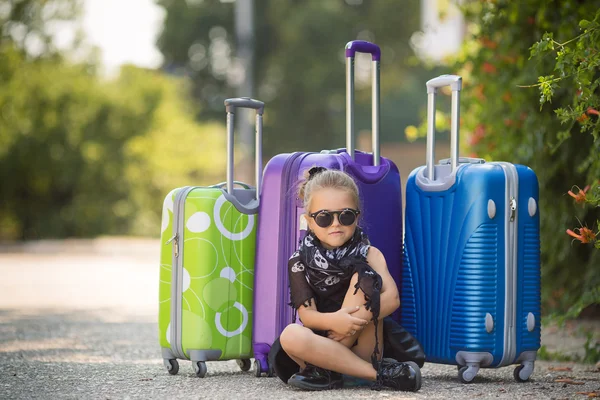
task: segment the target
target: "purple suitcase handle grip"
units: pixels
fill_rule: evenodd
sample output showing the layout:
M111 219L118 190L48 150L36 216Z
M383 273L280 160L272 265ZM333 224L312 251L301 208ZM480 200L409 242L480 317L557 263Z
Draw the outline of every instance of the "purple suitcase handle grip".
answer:
M346 148L336 150L337 154L341 154L347 161L347 169L351 170L354 176L358 178L362 182L372 184L379 182L387 175L391 168L390 161L382 157L380 165L376 166L373 165L373 155L355 149L355 160L352 160Z
M364 53L368 53L372 55L372 61L380 61L381 53L380 47L370 42L359 40L347 42L345 53L347 58L355 57L356 52Z

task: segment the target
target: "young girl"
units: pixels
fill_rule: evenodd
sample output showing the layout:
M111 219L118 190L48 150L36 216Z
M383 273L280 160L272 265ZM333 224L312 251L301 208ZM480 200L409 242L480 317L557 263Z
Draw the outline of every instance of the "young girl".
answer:
M309 231L288 262L292 306L296 308L303 326L298 324L288 325L280 336L281 348L299 365L301 369L287 380L288 384L306 390L322 390L342 387L342 373L375 382L375 388L386 386L398 390L419 390L421 383L420 369L415 362L381 362L382 346L382 319L395 311L399 306L398 290L394 281L388 271L385 259L381 251L370 245L365 233L356 225L360 214L358 188L352 177L343 172L313 166L299 191L299 196L303 200Z

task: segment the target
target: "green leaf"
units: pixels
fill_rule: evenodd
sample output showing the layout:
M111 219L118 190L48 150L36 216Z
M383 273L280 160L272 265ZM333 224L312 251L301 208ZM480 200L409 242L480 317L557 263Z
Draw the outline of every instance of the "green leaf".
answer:
M581 20L579 24L579 27L583 29L585 29L589 26L591 22L587 20Z
M551 102L552 98L554 94L554 90L556 86L556 81L553 75L548 76L540 76L537 81L541 83L539 89L541 95L540 100L540 111L543 105L547 102Z
M533 57L537 56L542 52L541 47L541 42L535 42L530 48L530 55L529 59L533 58Z

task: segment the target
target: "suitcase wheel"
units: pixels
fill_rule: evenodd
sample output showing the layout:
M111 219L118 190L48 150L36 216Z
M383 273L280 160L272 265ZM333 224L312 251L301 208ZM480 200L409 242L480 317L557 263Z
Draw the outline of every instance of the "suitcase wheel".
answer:
M255 376L257 377L261 377L262 375L262 371L260 361L257 359L255 359L254 364L254 368Z
M167 370L169 374L174 375L178 374L179 369L179 365L177 360L175 359L169 359L168 362Z
M463 383L472 383L474 378L478 372L478 368L476 368L472 366L462 366L458 371L458 376L459 380Z
M528 381L533 368L525 370L525 365L519 365L514 369L513 374L515 381L520 382L526 382Z
M245 372L250 370L251 366L251 363L249 359L238 359L240 360L236 360L236 362L240 368L241 370Z
M194 361L193 364L194 371L197 377L202 378L206 375L207 371L206 363L202 361Z

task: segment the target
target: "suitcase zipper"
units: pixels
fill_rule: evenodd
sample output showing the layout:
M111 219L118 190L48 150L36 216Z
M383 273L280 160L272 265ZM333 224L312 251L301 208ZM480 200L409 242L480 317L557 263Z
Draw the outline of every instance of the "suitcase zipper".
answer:
M174 256L177 257L178 255L178 235L176 234L170 238L165 244L166 245L167 245L174 241Z
M181 338L182 337L181 316L182 309L183 263L183 246L179 246L183 241L184 232L185 202L188 195L195 187L191 186L186 186L177 192L174 202L173 215L173 230L174 234L165 244L173 243L172 258L172 279L171 283L172 287L171 302L171 323L170 338L171 350L179 359L187 359L183 350Z
M506 247L505 254L506 260L505 271L505 280L506 284L505 293L505 326L504 349L503 355L499 365L508 365L512 363L516 355L516 307L517 303L516 298L517 294L518 242L518 215L517 211L519 182L516 167L511 163L497 163L504 169L506 180L507 200Z
M515 197L511 196L510 199L510 208L511 212L510 217L510 222L514 222L516 214L516 209L517 205Z

